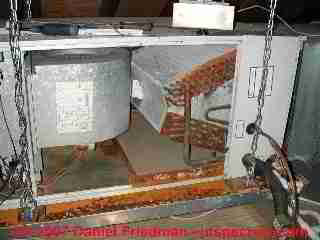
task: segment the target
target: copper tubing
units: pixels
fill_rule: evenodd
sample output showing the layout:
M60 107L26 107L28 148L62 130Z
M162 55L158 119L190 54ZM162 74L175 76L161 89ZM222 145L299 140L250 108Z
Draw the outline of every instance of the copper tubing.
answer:
M229 125L229 122L224 120L216 119L218 118L213 118L209 116L210 112L215 111L223 110L228 109L232 108L231 107L231 105L229 104L225 105L223 105L209 108L206 112L205 116L206 120L212 122L221 124L227 126Z
M189 85L187 84L185 88L184 95L185 104L184 109L184 121L185 119L184 126L185 126L184 131L184 150L183 155L184 161L187 165L191 165L191 146L190 142L191 132L191 123L190 125L191 119L191 99Z

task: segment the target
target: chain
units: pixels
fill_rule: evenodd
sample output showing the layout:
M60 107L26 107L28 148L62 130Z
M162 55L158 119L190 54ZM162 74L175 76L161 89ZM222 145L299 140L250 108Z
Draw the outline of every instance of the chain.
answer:
M262 112L264 107L265 101L265 93L266 89L269 70L269 62L271 57L272 49L271 42L272 44L274 21L275 12L277 5L277 0L271 0L270 5L270 13L266 31L264 52L263 59L263 69L261 83L260 87L257 101L258 105L258 112L255 123L255 129L252 141L251 148L252 152L252 156L256 156L257 146L258 148L258 142L260 135L266 136L274 149L277 152L278 160L282 169L287 173L289 184L288 190L289 194L288 205L292 208L293 212L292 216L296 224L297 214L296 189L293 176L291 171L289 168L286 157L284 155L281 148L270 136L265 134L261 129L262 119L263 121ZM255 163L248 170L248 176L253 177L254 175Z
M25 17L26 15L25 21L30 22L32 18L32 13L31 8L32 0L25 0L26 8L25 13Z
M14 98L18 114L19 126L22 133L21 134L19 139L20 151L17 161L20 167L16 170L20 173L18 174L22 181L23 187L23 192L20 199L20 207L24 209L27 208L31 208L35 207L36 203L34 199L34 194L32 190L32 184L30 170L30 164L28 154L27 124L26 116L24 112L25 98L23 94L23 73L22 56L22 52L20 48L20 27L18 22L17 11L18 6L17 4L17 0L10 0L10 7L9 22L10 26L9 31L9 42L13 64L15 72L14 76L16 80L15 87L15 94Z
M263 61L263 70L260 88L259 91L258 98L257 103L258 101L258 112L257 117L255 123L258 128L260 128L262 123L262 111L264 107L265 99L265 92L267 83L268 75L268 71L269 73L268 67L271 56L272 50L271 46L272 40L274 22L275 10L277 6L277 0L271 0L270 5L270 11L269 20L267 26L266 34L265 39L265 43ZM257 130L253 137L251 148L253 154L255 155L257 150L258 141L260 134Z

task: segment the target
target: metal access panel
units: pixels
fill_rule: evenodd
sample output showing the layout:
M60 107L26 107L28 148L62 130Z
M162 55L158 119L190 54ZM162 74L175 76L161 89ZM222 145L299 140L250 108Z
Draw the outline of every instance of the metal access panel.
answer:
M0 70L3 78L0 81L0 93L3 105L3 110L12 136L14 141L15 146L19 149L19 142L18 144L19 135L21 134L18 121L18 112L17 112L14 100L15 91L14 90L15 81L14 72L11 55L9 51L4 51L6 52L1 52ZM8 130L5 124L4 117L2 111L0 113L0 154L2 157L6 157L10 158L14 153L14 149L11 143Z
M15 83L16 85L15 70L12 61L11 51L7 50L0 53L0 69L1 75L0 84L0 92L1 98L3 105L3 109L0 110L0 156L5 159L5 161L8 165L12 160L16 150L18 155L20 153L21 149L19 142L19 139L22 133L22 132L19 126L19 117L16 106L15 99ZM32 151L30 146L28 149L28 156L31 172L31 180L35 187L36 178L36 169L34 166L33 156ZM28 100L25 96L24 101L24 112L27 118L28 123L27 134L28 142L31 143L31 137L29 124ZM23 83L23 92L25 95L25 86ZM11 133L13 143L12 144L10 137ZM24 59L22 59L22 64L24 63ZM6 121L8 125L6 127ZM3 161L0 164L3 165ZM24 51L22 54L24 55Z
M261 80L264 45L264 36L246 36L238 48L237 65L237 72L235 82L232 104L232 125L230 126L228 140L229 150L225 165L225 173L227 178L233 178L246 175L246 172L241 162L241 157L250 151L252 136L245 133L247 125L255 121L257 113L257 98ZM273 38L272 47L272 54L269 67L269 73L267 85L265 104L263 112L263 119L262 128L274 138L278 143L282 144L284 137L295 79L299 57L303 39L296 37L290 37L278 36ZM265 159L274 152L266 139L259 138L257 154L259 158Z
M31 53L32 76L30 83L30 88L31 123L34 127L35 143L38 147L46 147L81 144L91 144L115 137L127 130L129 123L130 101L130 55L128 50L120 48L110 49L93 49L41 51L35 51Z
M298 158L305 161L313 166L319 164L320 158L319 159L320 140L319 142L320 130L319 120L320 106L318 103L320 84L320 40L311 40L305 43L300 66L299 73L296 85L295 98L295 102L291 111L290 125L288 133L288 153L290 157L295 158L300 157Z

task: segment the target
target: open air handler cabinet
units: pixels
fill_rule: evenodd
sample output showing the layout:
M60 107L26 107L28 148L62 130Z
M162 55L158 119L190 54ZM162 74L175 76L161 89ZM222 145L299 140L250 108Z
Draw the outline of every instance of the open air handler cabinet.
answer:
M245 131L247 125L255 120L257 112L257 98L261 79L264 42L264 36L248 35L228 36L165 36L161 34L123 37L105 37L64 39L38 38L22 40L21 45L26 57L24 62L26 78L27 112L29 127L29 156L31 160L33 188L38 195L39 204L61 203L93 198L111 197L117 195L182 186L224 179L232 179L245 176L246 172L241 162L241 157L250 151L251 138ZM280 143L283 141L300 52L303 40L299 37L275 36L273 40L262 127ZM0 46L4 54L4 62L0 63L6 77L2 93L14 136L18 136L19 130L13 98L14 90L13 68L8 47L3 41ZM185 104L188 98L191 102L190 141L192 147L191 164L186 163L183 156L185 131ZM49 178L64 168L69 169L72 164L71 171L45 191L41 188L44 178ZM0 152L10 155L9 140L7 135L2 128L0 134ZM265 160L273 151L261 137L257 154ZM85 161L74 164L72 157L77 150L86 154ZM2 208L13 208L18 206L18 199L11 199L4 204ZM90 146L80 150L73 146ZM187 93L180 89L189 89ZM111 152L110 145L114 148Z

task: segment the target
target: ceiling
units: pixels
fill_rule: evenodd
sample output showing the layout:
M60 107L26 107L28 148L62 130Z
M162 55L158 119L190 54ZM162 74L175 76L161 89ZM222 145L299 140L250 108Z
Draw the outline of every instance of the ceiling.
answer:
M173 2L178 2L178 0L137 0L135 1L125 0L47 0L32 0L32 9L34 17L45 17L43 13L45 4L50 4L51 8L55 4L60 7L61 17L85 16L91 14L85 13L83 14L74 7L87 4L92 4L92 2L97 2L99 9L95 15L109 17L117 16L130 17L158 17L160 16L167 17L172 15L172 8ZM303 23L314 21L320 21L320 0L314 1L310 0L306 1L300 0L278 0L278 4L277 13L285 18L288 22ZM236 20L244 22L265 22L267 14L259 9L255 9L236 15ZM244 8L256 4L268 7L269 0L224 0L239 9ZM3 6L0 10L0 17L7 18L8 12L8 4L9 0L2 1ZM62 13L67 7L62 4L69 6L73 11ZM25 0L18 0L22 2Z

